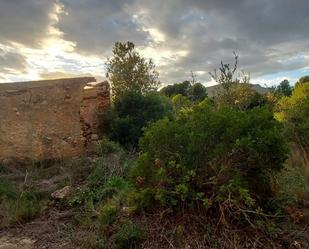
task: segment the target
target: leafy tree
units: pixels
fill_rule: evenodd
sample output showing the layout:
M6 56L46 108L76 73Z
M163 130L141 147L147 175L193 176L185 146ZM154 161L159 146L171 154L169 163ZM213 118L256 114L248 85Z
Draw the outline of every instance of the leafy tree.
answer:
M302 77L296 82L295 86L296 86L300 85L298 84L309 83L309 76L304 76Z
M189 91L189 98L194 101L200 101L207 97L207 92L205 87L200 83L196 83L192 85Z
M184 81L181 83L176 83L172 85L167 85L169 86L163 87L160 91L161 93L169 97L172 97L178 94L180 94L183 96L187 96L189 91L191 87L191 85L190 81Z
M193 84L189 81L184 81L181 83L176 83L172 85L169 85L161 89L160 92L165 95L169 97L173 97L179 94L186 97L191 100L194 101L200 101L207 97L206 87L205 87L200 83L193 83Z
M106 75L110 81L112 86L112 95L116 98L122 95L123 92L128 91L140 92L144 94L151 91L156 90L159 84L158 77L158 73L155 69L155 66L152 60L147 60L140 55L135 49L134 43L130 42L123 43L121 42L116 42L113 49L113 57L109 58L106 64L107 68L107 73Z
M281 131L280 123L273 119L272 113L265 107L258 107L245 112L229 108L214 108L207 99L191 108L179 113L172 119L164 118L150 125L145 131L140 143L142 153L131 171L130 176L137 186L136 201L142 205L150 206L156 203L169 207L200 205L207 208L214 207L216 211L222 205L228 205L229 212L245 208L251 208L266 201L271 194L269 183L269 175L281 169L287 154L287 146Z
M172 99L172 101L174 108L175 112L177 112L181 110L182 109L184 109L189 108L193 106L193 102L187 97L180 94L175 95Z
M287 80L283 80L278 86L277 88L276 86L275 92L280 95L283 96L290 96L292 93L293 88L290 85L289 81Z
M147 126L151 122L155 121L163 117L172 113L172 104L168 98L157 93L151 93L144 95L140 92L130 91L122 93L121 97L120 97L115 100L111 109L106 115L101 118L101 123L105 123L105 127L102 128L103 132L113 140L118 142L128 148L136 148L138 144L139 139L143 133L143 127Z
M245 110L252 109L253 107L265 105L267 102L267 98L255 91L250 83L250 77L243 71L237 73L238 61L238 55L234 54L234 65L226 64L221 61L221 66L220 64L219 70L214 70L214 72L210 72L211 77L220 85L214 98L215 104L220 107L224 106L238 109Z
M215 104L218 106L223 106L235 108L241 110L248 110L253 108L253 107L266 105L265 104L267 103L265 96L262 95L257 92L253 89L251 84L246 83L242 83L242 84L237 83L232 85L231 85L228 90L224 93L220 94L220 93L216 96L215 97Z
M309 84L299 83L295 88L290 97L285 97L279 100L277 108L278 112L276 114L277 118L283 121L287 127L288 133L294 142L301 146L305 150L308 155L309 153L309 120L308 116L309 112Z

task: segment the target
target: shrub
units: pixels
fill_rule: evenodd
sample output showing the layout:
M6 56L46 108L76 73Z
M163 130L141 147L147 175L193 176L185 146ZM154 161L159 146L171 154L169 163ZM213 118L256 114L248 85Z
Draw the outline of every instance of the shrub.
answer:
M107 155L111 153L120 152L122 151L121 147L116 143L104 137L100 142L101 154L103 155Z
M18 191L16 187L17 186L15 186L4 180L0 183L0 200L7 199L5 198L12 199L17 199L18 195Z
M182 203L189 206L202 204L206 207L217 207L227 201L232 208L252 208L259 204L264 204L271 194L270 190L269 177L272 173L280 170L287 154L287 148L281 126L273 117L272 113L266 108L258 107L246 112L228 108L214 109L207 100L191 108L178 113L174 119L165 118L153 124L146 129L143 137L140 142L142 153L130 173L131 180L136 184L139 200L141 193L147 193L148 206L158 203L162 205L176 207Z
M99 216L99 220L101 225L108 225L113 223L116 221L117 217L118 208L116 204L111 202L108 202L101 208Z
M277 108L278 112L277 115L278 119L284 122L287 129L288 134L292 141L301 146L306 153L309 154L309 121L308 117L309 109L309 84L301 83L297 85L292 93L291 97L283 97L279 102Z
M17 222L27 222L39 216L44 209L45 205L44 195L31 189L20 189L16 186L5 181L0 184L0 204L1 208L0 213L0 217L3 216L4 218L1 222L0 228Z
M262 95L257 92L253 89L251 84L247 83L239 83L235 82L237 83L230 83L228 90L221 89L221 92L218 92L214 99L216 104L221 107L225 106L226 107L230 107L242 110L248 110L258 106L262 106L266 104L267 102L265 96Z
M124 92L121 97L116 99L110 113L106 116L101 118L101 123L105 123L105 133L111 139L128 148L136 148L138 144L139 139L143 133L142 129L150 123L159 119L172 112L172 106L168 98L155 93L151 93L144 95L138 92Z
M121 225L120 226L117 232L113 237L117 246L117 248L122 249L130 249L137 248L138 244L141 242L143 238L143 234L141 230L137 225L130 221L126 221Z
M200 83L196 83L192 84L188 81L185 81L181 83L178 83L164 87L160 90L161 93L169 97L173 97L177 95L180 95L187 98L192 101L201 101L207 97L206 87L204 86Z

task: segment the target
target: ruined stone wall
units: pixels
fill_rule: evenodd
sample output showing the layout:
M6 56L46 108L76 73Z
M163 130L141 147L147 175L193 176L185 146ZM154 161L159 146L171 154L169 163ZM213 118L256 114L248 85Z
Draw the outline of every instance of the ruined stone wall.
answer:
M94 82L96 78L90 77L78 78L53 80L30 82L0 84L0 160L11 158L20 160L27 159L37 160L77 156L83 154L86 148L84 133L85 128L84 123L85 116L91 116L92 118L89 122L90 136L94 137L96 126L96 121L95 116L87 112L94 112L98 107L105 108L109 103L109 88L107 82L101 84L99 92L96 87L92 87L93 97L92 102L92 108L85 110L84 106L88 105L84 98L85 96L85 91L84 87L90 82ZM103 99L95 98L100 95L104 95ZM103 105L99 102L103 100Z

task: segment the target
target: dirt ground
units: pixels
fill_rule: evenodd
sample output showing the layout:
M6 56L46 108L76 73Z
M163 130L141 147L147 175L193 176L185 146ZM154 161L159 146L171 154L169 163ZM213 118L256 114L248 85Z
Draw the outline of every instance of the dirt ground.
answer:
M43 216L23 225L17 225L14 227L0 231L0 249L56 249L65 248L70 249L77 248L72 242L70 238L71 217L74 213L71 211L61 211L56 208L52 208L46 212Z

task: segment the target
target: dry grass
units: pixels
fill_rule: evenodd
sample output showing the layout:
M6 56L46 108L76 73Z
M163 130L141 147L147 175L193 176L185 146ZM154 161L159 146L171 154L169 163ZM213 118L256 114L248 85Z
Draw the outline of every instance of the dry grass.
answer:
M166 249L174 248L181 249L187 249L191 248L198 249L233 249L267 249L276 248L281 249L296 248L305 249L309 247L308 227L298 228L286 228L287 223L282 225L285 229L278 227L277 233L271 235L261 231L247 227L238 228L231 226L225 226L219 225L215 220L208 217L190 214L182 214L175 216L162 215L161 212L156 214L140 217L136 220L144 227L147 236L144 242L142 243L141 248L153 249L157 248Z

